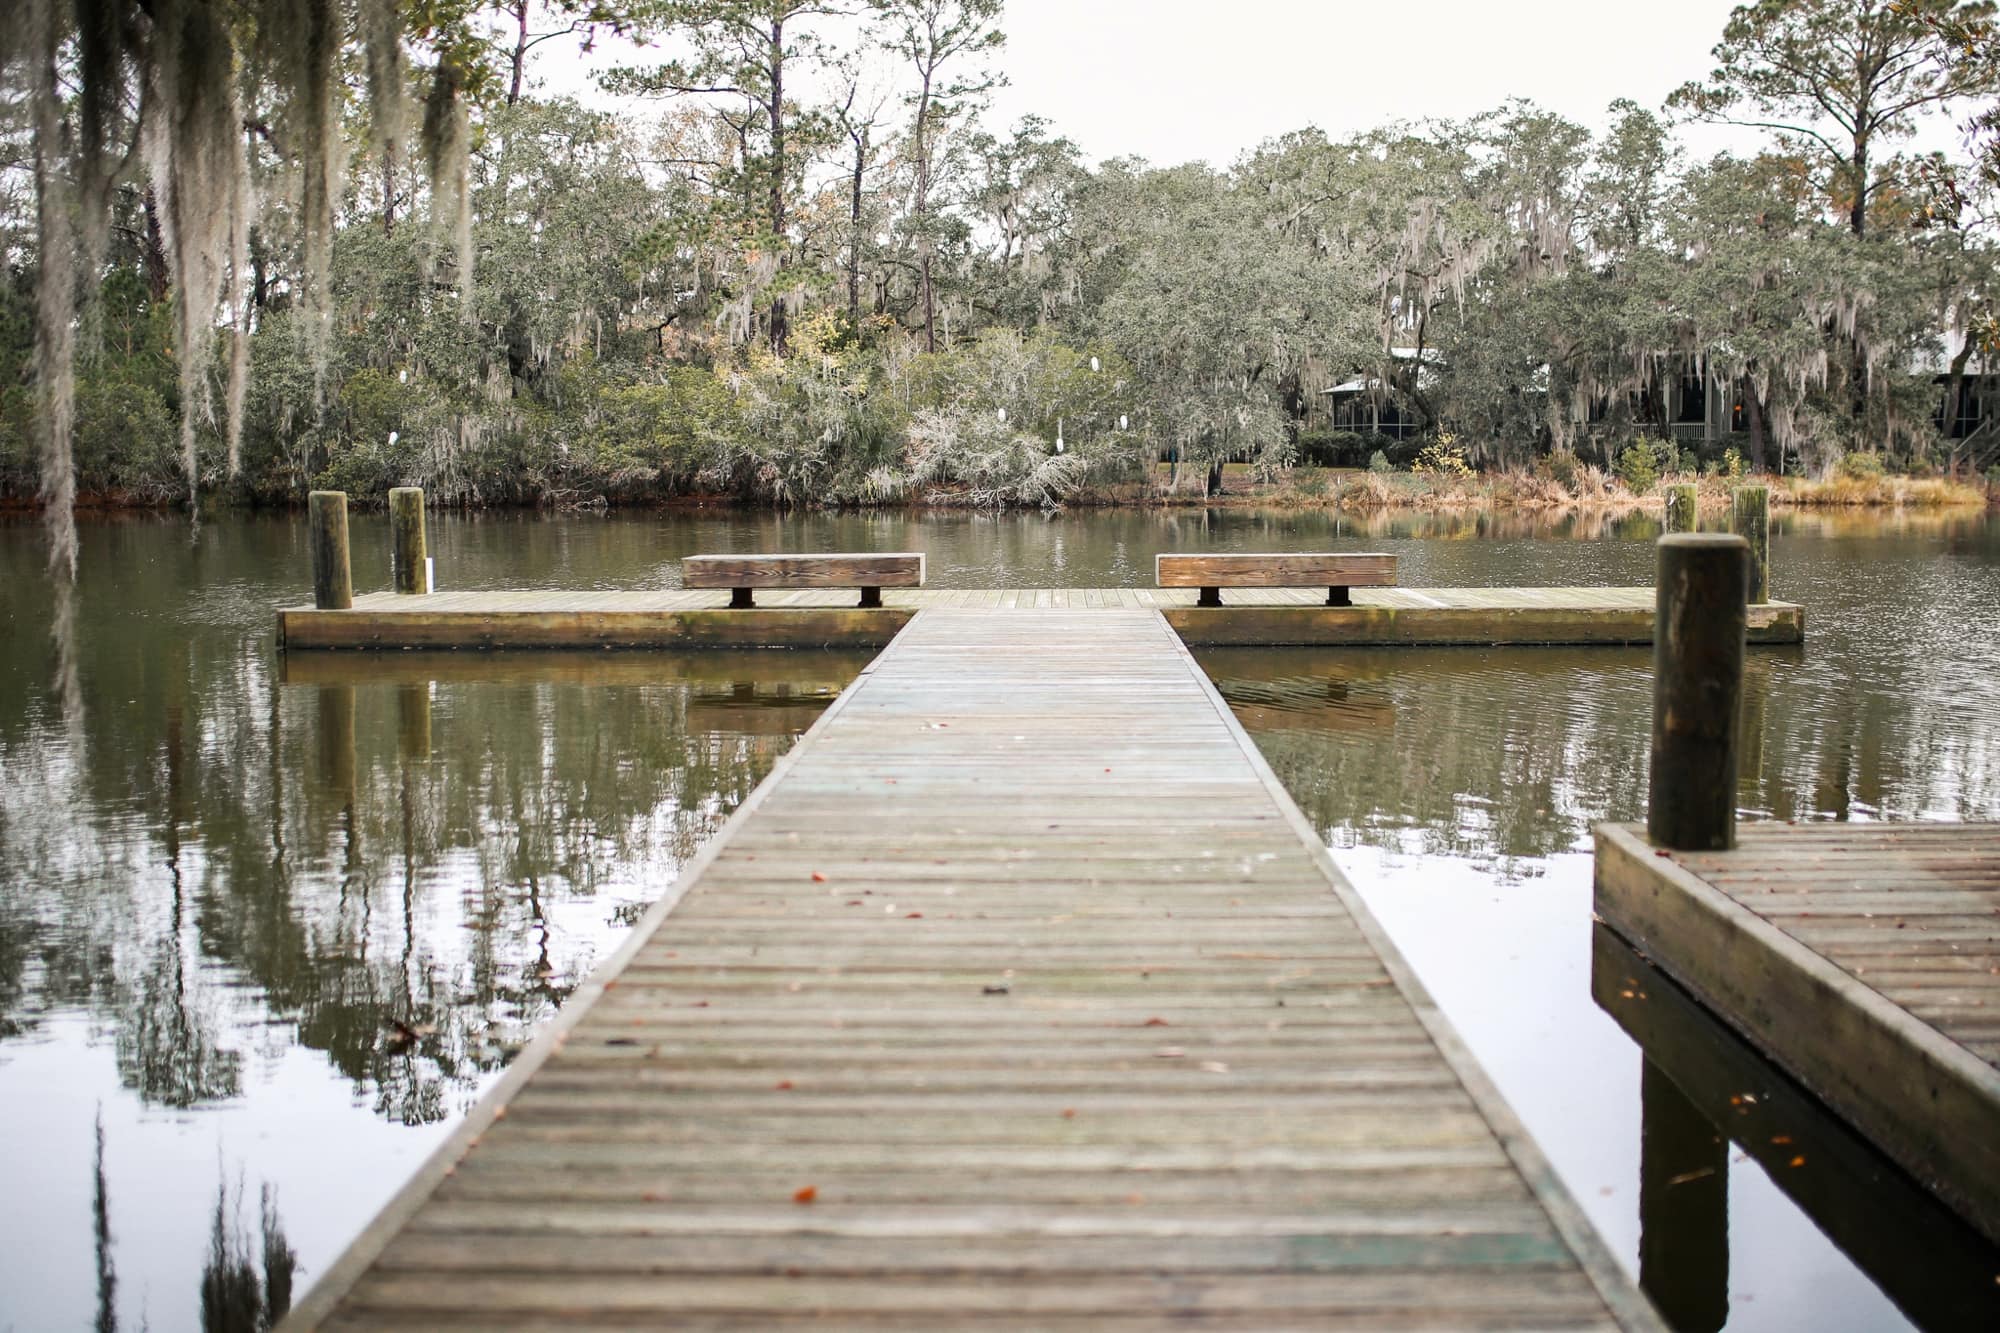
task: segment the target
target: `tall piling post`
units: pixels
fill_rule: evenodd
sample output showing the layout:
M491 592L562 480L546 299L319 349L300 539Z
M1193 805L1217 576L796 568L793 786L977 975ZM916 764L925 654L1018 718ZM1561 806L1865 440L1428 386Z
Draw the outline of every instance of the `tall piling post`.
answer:
M393 588L397 594L426 594L430 591L428 569L425 507L423 489L415 487L396 487L388 492L392 545Z
M1753 605L1769 601L1769 492L1766 486L1756 485L1736 488L1732 493L1732 513L1731 530L1749 544L1751 563L1747 598Z
M338 491L312 491L308 496L309 529L315 601L317 609L351 609L353 603L349 551L346 493Z
M1746 637L1749 546L1739 535L1683 533L1665 536L1659 541L1654 640L1654 697L1647 832L1655 846L1680 850L1722 850L1735 847L1739 728Z
M1698 487L1693 483L1678 483L1665 488L1665 531L1670 534L1675 533L1695 532L1698 528Z

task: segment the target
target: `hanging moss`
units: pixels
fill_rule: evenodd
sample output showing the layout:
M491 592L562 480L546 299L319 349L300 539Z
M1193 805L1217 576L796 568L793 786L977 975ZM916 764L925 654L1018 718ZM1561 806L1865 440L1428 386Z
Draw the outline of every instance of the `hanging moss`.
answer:
M175 318L181 399L181 452L190 505L200 485L196 427L198 417L213 418L207 374L213 355L216 316L231 258L246 253L248 206L247 165L239 132L242 117L236 94L236 56L230 30L217 6L205 0L160 0L156 6L145 140L147 163L157 191L169 268L176 288Z
M371 121L380 144L392 155L399 153L405 134L404 62L401 41L400 14L396 0L360 0L358 15L359 32L364 48L368 81Z
M462 73L450 57L440 58L426 102L421 137L435 217L449 227L456 259L459 296L463 316L468 323L474 319L472 300L472 240L470 170L470 125L464 97Z
M32 90L34 167L41 246L36 291L36 354L41 490L49 547L49 563L60 584L74 583L77 560L77 542L73 511L75 494L73 440L75 406L74 337L77 286L74 265L73 204L62 169L63 150L56 66L62 33L56 10L58 0L30 0L25 48Z

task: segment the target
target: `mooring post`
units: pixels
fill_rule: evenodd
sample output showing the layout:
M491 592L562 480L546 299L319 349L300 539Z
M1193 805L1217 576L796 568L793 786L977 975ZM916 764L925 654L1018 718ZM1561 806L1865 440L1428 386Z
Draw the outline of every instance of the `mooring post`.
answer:
M1695 483L1678 483L1665 488L1665 532L1670 533L1696 532L1698 528L1698 489Z
M1655 846L1682 850L1721 850L1735 847L1738 733L1747 619L1748 544L1735 534L1672 534L1659 539L1654 638L1654 698L1647 832Z
M318 609L350 609L353 605L345 492L337 491L311 491L308 498L309 526L315 605Z
M1764 485L1737 487L1732 493L1732 531L1749 543L1751 564L1748 588L1748 601L1754 605L1769 601L1769 535L1768 518L1769 490Z
M398 594L427 594L429 590L424 494L420 487L397 487L390 490L388 495L393 548L392 553L393 587Z

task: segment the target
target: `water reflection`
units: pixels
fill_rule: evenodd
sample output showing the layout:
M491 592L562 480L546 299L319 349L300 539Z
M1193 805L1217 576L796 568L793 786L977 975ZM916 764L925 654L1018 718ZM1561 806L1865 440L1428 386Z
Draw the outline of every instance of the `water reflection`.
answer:
M1592 998L1643 1050L1640 1283L1679 1331L1722 1328L1729 1312L1729 1186L1732 1145L1737 1163L1753 1164L1847 1254L1915 1324L1932 1330L2000 1328L2000 1251L1728 1029L1606 927L1597 925L1592 936Z
M90 530L78 607L83 726L49 689L45 639L14 636L0 664L0 1137L34 1148L15 1173L16 1205L0 1223L0 1325L18 1327L264 1328L288 1305L293 1276L325 1265L449 1123L576 985L867 658L798 652L684 660L662 655L421 660L414 655L282 667L269 642L269 609L285 598L259 554L291 541L277 525L210 525L191 549L171 525L140 522ZM34 623L48 592L25 579L2 581L9 624ZM296 1240L277 1221L278 1188L306 1224Z
M2 620L11 628L0 665L0 1139L35 1147L13 1166L16 1207L0 1217L0 1326L194 1328L218 1174L280 1189L304 1280L339 1251L541 1019L551 1012L866 658L808 654L274 655L269 611L306 593L304 526L279 517L207 523L194 543L180 519L143 516L85 525L75 616L76 708L53 692L52 602L33 525L1 522ZM1552 1154L1638 1152L1637 1053L1587 1001L1588 870L1574 854L1593 819L1638 815L1650 691L1643 651L1452 649L1203 653L1289 786L1370 892L1419 906L1382 914L1419 967L1442 955L1468 980L1423 974ZM1982 630L2000 596L2000 523L1990 518L1782 514L1774 526L1774 587L1810 609L1807 649L1752 654L1742 804L1772 817L2000 817L2000 637ZM924 550L936 586L1146 586L1161 549L1389 549L1411 586L1644 583L1657 521L1645 515L1573 517L1177 510L1041 516L939 515L437 516L431 530L441 587L674 587L681 555L715 550ZM1796 1294L1850 1289L1755 1251L1804 1245L1765 1211L1735 1231L1731 1281ZM386 587L388 542L380 516L354 517L356 587ZM1592 1019L1620 1044L1604 1067L1578 1068ZM1740 1173L1730 1181L1730 1210L1764 1207ZM261 1250L260 1222L244 1222L228 1253ZM1623 1193L1598 1224L1621 1236ZM1605 1071L1631 1053L1629 1090ZM1576 953L1577 977L1546 965Z

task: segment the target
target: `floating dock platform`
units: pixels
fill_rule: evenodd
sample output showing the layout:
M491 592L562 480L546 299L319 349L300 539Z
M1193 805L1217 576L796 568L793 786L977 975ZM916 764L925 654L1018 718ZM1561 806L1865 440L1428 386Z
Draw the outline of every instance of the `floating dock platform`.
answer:
M1159 610L1125 604L1027 610L993 614L993 593L937 593L809 731L292 1315L286 1327L814 1329L1303 1329L1350 1323L1404 1329L1662 1328L1377 924Z
M882 647L921 609L1158 610L1186 644L1201 646L1246 645L1646 644L1652 640L1656 593L1649 587L1397 589L1355 588L1352 607L1327 606L1323 589L1230 589L1222 607L1197 607L1195 588L883 589L880 608L857 608L852 591L760 592L755 609L730 609L728 591L470 591L410 595L379 593L356 596L351 609L284 608L278 612L278 640L286 649ZM1749 607L1749 640L1763 645L1802 642L1805 610L1794 603L1770 602Z
M1994 1241L2000 1238L2000 824L1745 824L1734 850L1698 853L1656 850L1637 826L1605 825L1597 831L1595 911L1619 934Z

